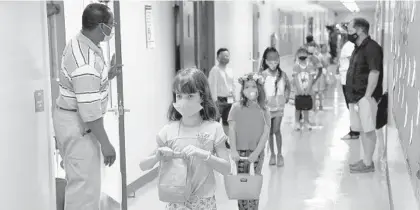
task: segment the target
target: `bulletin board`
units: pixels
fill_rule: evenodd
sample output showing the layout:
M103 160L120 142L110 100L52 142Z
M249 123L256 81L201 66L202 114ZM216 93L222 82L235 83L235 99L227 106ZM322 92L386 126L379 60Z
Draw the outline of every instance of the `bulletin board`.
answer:
M420 201L420 115L420 72L418 71L420 63L420 49L419 51L420 41L419 37L420 31L420 16L415 14L420 12L420 3L413 0L403 1L392 0L386 2L380 12L385 12L389 17L384 26L386 32L385 42L390 43L384 51L391 51L385 55L384 61L392 75L389 86L389 91L392 91L392 97L390 93L390 100L392 100L392 110L396 126L398 130L400 142L403 150L412 184L417 200Z

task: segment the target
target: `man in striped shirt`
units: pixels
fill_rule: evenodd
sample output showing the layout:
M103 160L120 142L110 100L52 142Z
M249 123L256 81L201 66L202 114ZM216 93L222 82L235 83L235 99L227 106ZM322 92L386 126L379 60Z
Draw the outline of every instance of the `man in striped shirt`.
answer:
M98 3L88 4L83 13L82 22L83 28L77 36L69 41L63 53L61 70L59 76L59 95L56 101L56 108L53 115L53 122L59 150L64 162L64 168L66 172L67 185L65 195L65 210L98 210L101 191L101 163L100 150L104 158L105 165L111 166L116 158L115 150L109 140L104 128L103 117L106 112L108 99L109 80L115 77L120 71L120 65L115 65L115 56L111 62L111 69L106 65L99 43L103 41L107 41L112 37L114 24L113 15L109 7Z

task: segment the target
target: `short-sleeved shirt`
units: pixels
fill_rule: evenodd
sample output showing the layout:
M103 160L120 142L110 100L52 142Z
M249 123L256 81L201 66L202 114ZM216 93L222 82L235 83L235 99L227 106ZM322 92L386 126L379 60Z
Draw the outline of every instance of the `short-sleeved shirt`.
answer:
M109 88L108 75L108 67L106 66L101 48L81 33L78 34L78 35L69 41L63 52L62 59L61 69L59 73L59 95L56 101L57 106L69 110L77 110L81 118L85 122L94 121L102 117L106 112Z
M341 82L344 86L346 83L346 77L349 66L350 58L354 50L355 46L355 44L349 41L347 41L343 46L340 53L340 58L339 62L340 62L339 68L340 74Z
M268 110L272 112L283 111L285 106L286 98L290 92L290 85L287 76L283 71L280 79L277 83L277 93L276 90L276 82L279 72L277 71L273 72L267 69L262 72L262 76L263 76L265 81L264 84L264 88L267 99L267 106Z
M227 139L222 126L220 123L213 121L203 121L203 123L195 127L190 127L182 126L180 121L172 121L163 127L158 134L158 136L161 142L157 142L159 147L167 146L176 152L181 152L187 145L193 145L201 149L212 152L212 154L215 154L215 149L219 147L225 147L225 143ZM189 160L189 170L188 175L191 180L192 188L192 196L203 197L213 197L215 193L216 183L213 168L204 161L194 157ZM197 138L197 135L201 136L203 138Z
M302 68L300 65L296 64L293 69L293 73L294 75L293 81L296 91L296 95L311 95L312 93L312 85L314 81L314 76L313 72L314 66L310 65L307 65L306 68Z
M218 96L219 97L229 97L231 94L231 92L234 92L235 88L233 71L231 68L227 67L223 69L222 69L217 65L210 70L208 79L211 93L212 95L213 100L216 101Z
M228 117L228 121L234 121L236 126L236 144L237 150L255 150L259 142L264 130L265 125L271 127L271 121L270 114L268 110L264 110L256 103L250 103L249 106L242 106L239 101L233 104Z
M376 42L369 37L367 37L360 45L355 48L350 59L349 69L348 69L346 81L346 91L345 93L349 103L357 103L365 95L367 88L368 83L368 79L370 71L375 70L379 71L379 76L377 84L372 96L378 101L381 96L383 92L383 51L381 46Z

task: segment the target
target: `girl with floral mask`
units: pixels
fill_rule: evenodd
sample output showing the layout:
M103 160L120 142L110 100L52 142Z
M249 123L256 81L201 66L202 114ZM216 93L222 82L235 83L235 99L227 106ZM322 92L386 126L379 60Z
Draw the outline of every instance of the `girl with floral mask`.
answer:
M266 98L264 88L264 80L262 76L256 73L250 73L239 78L239 84L242 85L240 94L241 96L240 101L233 104L228 117L229 127L229 137L231 145L231 157L236 162L238 173L250 173L250 163L254 163L254 168L255 174L261 174L264 157L264 150L269 133L271 124L269 112L266 107ZM258 209L259 200L239 200L238 202L239 210L245 210ZM247 157L247 160L240 159L240 157Z
M156 139L157 147L156 151L150 156L141 162L140 167L144 170L152 169L156 163L164 161L171 161L180 168L184 163L188 173L184 176L185 170L179 171L172 168L160 169L160 177L167 175L169 174L161 174L166 171L171 171L170 176L187 179L189 190L188 198L183 202L168 202L166 209L173 210L189 209L194 210L205 209L216 210L215 190L216 186L214 171L217 171L223 175L228 175L231 171L231 165L229 159L229 153L224 144L228 138L224 132L222 125L216 121L218 113L215 103L212 99L208 82L204 73L200 70L193 68L182 70L176 75L173 85L173 103L170 105L168 114L169 122L159 132Z
M271 154L269 162L269 165L276 165L280 167L284 166L284 159L282 155L282 147L281 124L284 113L285 104L288 102L291 90L290 82L287 76L281 69L279 65L279 54L277 50L272 47L268 47L264 52L261 63L262 74L265 80L264 86L265 92L267 96L267 106L270 113L271 124L271 128L269 138L269 145ZM274 136L275 136L277 148L277 156L274 150Z

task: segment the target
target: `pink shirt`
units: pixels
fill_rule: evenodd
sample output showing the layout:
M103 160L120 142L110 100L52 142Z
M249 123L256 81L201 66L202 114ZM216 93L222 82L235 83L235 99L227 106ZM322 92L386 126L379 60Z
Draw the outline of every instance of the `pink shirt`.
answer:
M259 142L264 130L265 125L271 126L271 122L270 113L266 110L262 110L256 103L252 103L248 106L243 106L238 102L233 104L228 117L228 121L234 121L236 126L236 144L237 150L255 150Z

